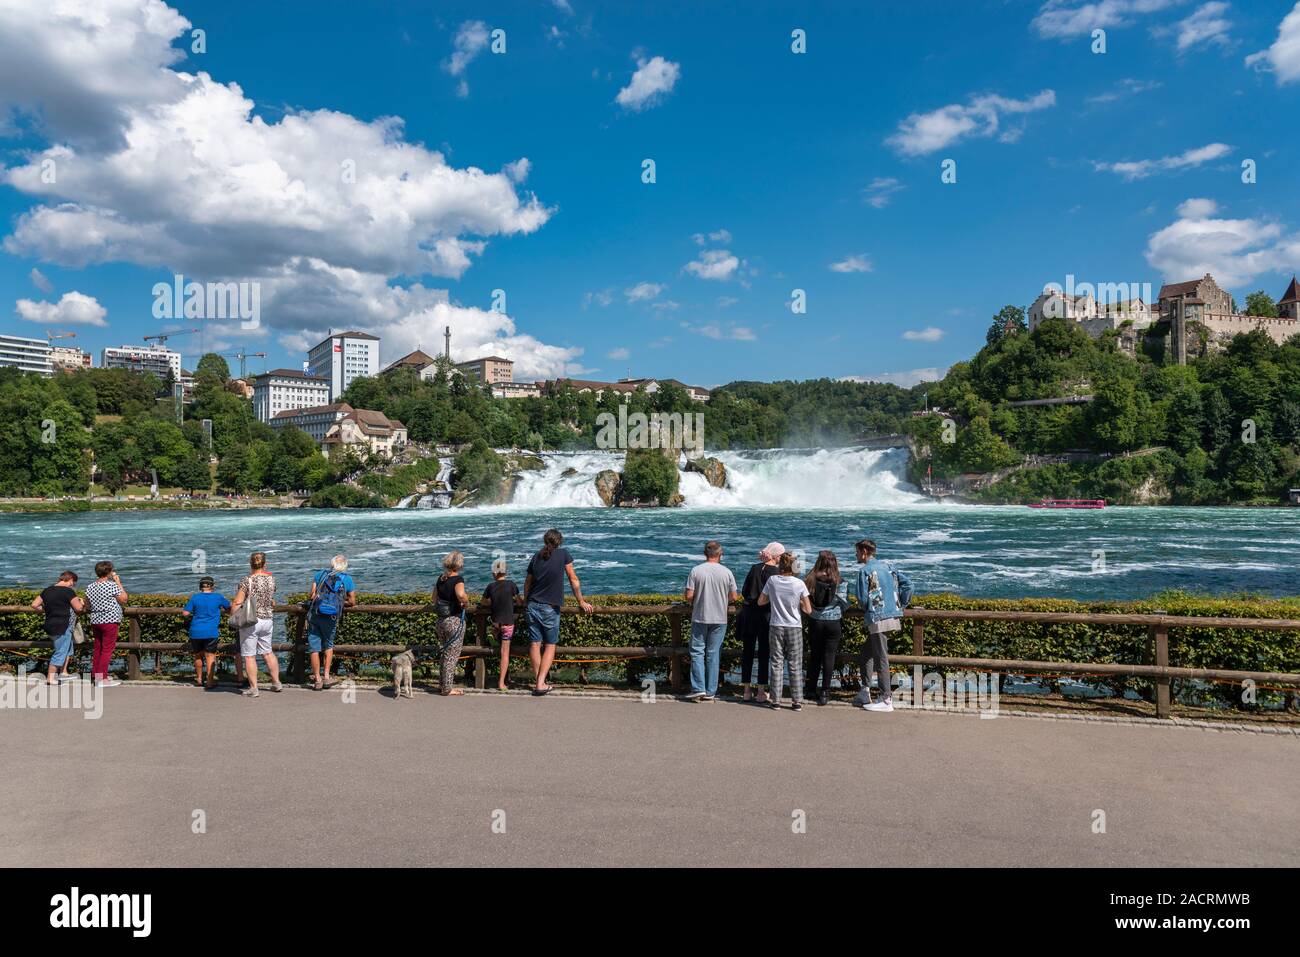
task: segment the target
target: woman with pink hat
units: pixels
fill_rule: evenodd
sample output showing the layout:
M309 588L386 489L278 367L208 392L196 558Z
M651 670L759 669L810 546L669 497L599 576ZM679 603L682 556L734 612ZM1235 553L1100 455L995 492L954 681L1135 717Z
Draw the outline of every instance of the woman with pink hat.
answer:
M777 572L777 562L786 549L780 542L771 542L758 553L759 561L750 567L742 589L743 604L737 616L736 630L743 644L741 675L744 701L767 702L766 687L769 669L769 606L759 606L758 600L768 579ZM756 696L751 693L750 677L756 662L758 667Z

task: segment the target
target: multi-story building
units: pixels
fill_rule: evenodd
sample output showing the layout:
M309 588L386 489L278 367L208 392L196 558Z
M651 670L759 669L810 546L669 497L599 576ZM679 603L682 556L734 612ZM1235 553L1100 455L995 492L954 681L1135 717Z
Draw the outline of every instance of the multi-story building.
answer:
M354 331L332 334L308 352L308 372L311 377L326 380L331 390L327 401L333 401L344 392L355 378L378 375L380 339L372 335Z
M125 345L117 348L107 347L101 351L101 367L106 368L123 368L134 372L151 373L163 380L179 381L181 374L181 354L158 345L138 346Z
M328 380L290 369L278 369L253 377L253 408L256 419L264 423L271 423L279 413L292 410L311 408L326 405L330 400L330 385Z
M513 361L499 356L488 356L455 364L455 368L465 374L476 378L480 384L492 386L502 383L513 381Z
M1278 303L1279 317L1254 316L1237 312L1231 296L1219 287L1209 273L1201 279L1165 285L1159 293L1159 312L1161 321L1169 323L1171 352L1177 364L1185 364L1189 355L1200 347L1201 335L1190 330L1189 323L1196 323L1206 331L1205 347L1218 349L1237 334L1261 330L1279 345L1300 333L1300 313L1298 309L1300 295L1295 276Z
M48 340L5 334L0 334L0 367L14 367L27 372L35 372L47 376L52 375L51 348Z
M492 395L497 398L512 398L535 397L541 395L541 385L536 382L521 382L510 381L497 383L492 386Z
M88 369L92 367L92 357L90 353L75 347L51 347L50 356L53 367L57 369L65 369L71 371L79 369Z
M658 391L661 385L671 385L684 389L693 401L707 402L711 395L711 391L702 387L690 385L674 378L653 379L645 378L622 378L618 380L618 384L644 387L646 393L653 393Z
M386 373L404 369L408 369L414 372L422 379L432 379L436 373L435 358L418 349L392 363L383 370Z
M328 429L322 444L324 452L335 446L365 445L372 453L390 455L407 444L407 430L402 422L387 418L381 411L354 409L346 413Z
M310 436L318 445L323 443L331 427L355 410L344 402L305 408L293 409L277 413L270 422L273 428L279 429L287 426L296 427Z

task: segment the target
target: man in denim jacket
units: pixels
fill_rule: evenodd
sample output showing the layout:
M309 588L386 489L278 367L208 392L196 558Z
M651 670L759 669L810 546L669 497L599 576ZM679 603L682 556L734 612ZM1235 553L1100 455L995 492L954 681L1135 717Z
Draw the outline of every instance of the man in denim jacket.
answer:
M852 593L863 610L866 638L859 664L862 687L855 702L868 711L889 712L893 711L887 641L889 634L900 630L902 613L912 599L913 587L908 576L888 562L876 557L876 543L864 538L855 545L859 564L856 579L852 584ZM878 681L879 700L873 704L870 699L870 667L873 663Z

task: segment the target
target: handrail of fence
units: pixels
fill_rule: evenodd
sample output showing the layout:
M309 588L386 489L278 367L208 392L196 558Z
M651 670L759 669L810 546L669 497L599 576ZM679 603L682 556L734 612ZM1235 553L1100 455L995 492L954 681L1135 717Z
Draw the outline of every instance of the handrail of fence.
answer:
M1177 627L1300 630L1300 620L1140 614L959 610L912 607L904 611L904 619L911 622L912 654L891 656L891 663L1019 674L1037 673L1107 675L1153 679L1156 690L1156 716L1167 719L1172 713L1171 685L1175 678L1293 686L1300 690L1300 674L1170 666L1168 644L1169 630ZM1149 663L1066 662L931 656L925 654L925 622L946 620L1015 622L1020 623L1143 626L1149 629ZM557 660L571 655L595 655L611 658L656 657L668 659L670 683L675 691L685 686L681 659L690 652L683 640L683 621L689 621L690 606L674 604L595 606L594 615L668 616L670 629L670 645L598 646L557 646ZM189 647L185 642L141 642L140 618L181 614L181 607L126 606L122 613L128 627L127 639L116 646L127 653L127 678L139 678L141 651L183 651ZM274 643L275 651L291 651L290 677L302 681L306 672L306 607L302 604L276 604L275 611L293 619L292 641ZM475 642L464 646L462 654L473 659L475 687L485 687L485 658L498 653L487 641L489 615L486 609L471 608L466 616L474 621ZM437 652L436 644L335 644L338 654ZM358 604L347 609L345 614L430 614L431 604ZM0 641L0 651L52 647L52 641ZM0 605L0 614L39 614L28 606ZM846 617L862 616L862 609L854 605L845 611ZM561 615L581 614L574 606L564 606ZM740 653L727 649L722 655L732 657Z

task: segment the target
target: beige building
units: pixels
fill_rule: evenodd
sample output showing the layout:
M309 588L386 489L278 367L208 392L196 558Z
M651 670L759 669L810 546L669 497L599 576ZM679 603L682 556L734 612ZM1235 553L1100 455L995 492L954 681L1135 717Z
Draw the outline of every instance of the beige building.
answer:
M54 370L62 369L73 371L80 369L88 369L92 367L92 357L90 353L75 347L51 347L50 352L50 357Z
M289 369L278 369L253 377L253 411L258 421L271 424L281 412L316 407L330 402L330 384L327 379L311 376L301 371Z
M1296 317L1300 304L1300 291L1294 277L1278 303L1279 317L1255 316L1236 312L1231 295L1219 287L1209 273L1200 279L1165 285L1159 294L1159 312L1161 320L1170 324L1170 347L1177 364L1186 364L1188 356L1198 348L1197 338L1189 324L1198 323L1206 332L1206 348L1221 348L1235 335L1261 329L1276 343L1281 344L1300 333L1300 320Z
M513 381L513 361L499 356L489 356L455 364L455 368L465 374L475 377L479 383L490 386Z
M352 409L340 417L327 431L322 444L323 452L332 447L365 446L371 453L390 456L407 443L407 429L400 421L390 419L378 411Z
M270 423L272 427L277 429L289 426L297 428L309 435L318 444L324 443L327 434L332 426L355 410L345 402L284 411L276 414Z

